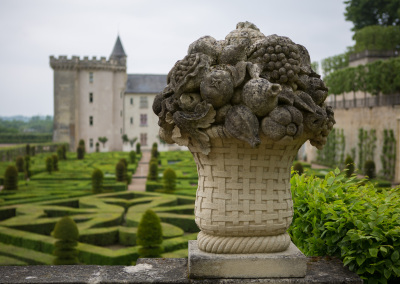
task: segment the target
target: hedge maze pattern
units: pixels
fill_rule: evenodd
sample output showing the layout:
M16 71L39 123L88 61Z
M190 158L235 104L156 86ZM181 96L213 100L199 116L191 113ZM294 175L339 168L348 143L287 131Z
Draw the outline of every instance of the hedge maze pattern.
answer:
M194 197L189 197L147 192L127 191L61 199L0 207L0 265L52 264L55 239L50 235L56 223L61 216L69 215L77 224L79 231L79 240L78 249L80 262L84 264L105 265L131 265L138 257L138 248L136 244L136 236L137 226L143 213L150 208L155 211L162 221L164 257L183 257L187 251L188 240L196 239L198 229L194 221Z

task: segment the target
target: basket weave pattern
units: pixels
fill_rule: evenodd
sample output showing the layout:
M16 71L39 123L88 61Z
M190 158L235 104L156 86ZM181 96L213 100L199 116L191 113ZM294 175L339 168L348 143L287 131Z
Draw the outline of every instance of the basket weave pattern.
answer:
M274 143L270 141L264 142L256 149L252 149L248 144L233 138L212 138L211 143L211 151L207 156L203 154L194 147L190 147L197 164L199 179L195 205L196 224L205 234L217 236L241 237L272 236L284 234L291 224L293 213L293 204L290 189L290 169L293 161L302 143Z

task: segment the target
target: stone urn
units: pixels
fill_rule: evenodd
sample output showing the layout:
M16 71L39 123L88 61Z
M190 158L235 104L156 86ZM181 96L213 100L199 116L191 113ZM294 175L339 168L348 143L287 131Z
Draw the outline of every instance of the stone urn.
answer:
M222 254L237 254L264 253L285 251L290 246L290 238L287 232L293 217L293 205L290 187L291 166L300 147L308 140L318 148L322 148L335 122L332 109L324 104L328 91L320 77L312 69L308 52L303 46L294 43L289 38L276 35L264 36L254 24L245 22L238 24L236 29L227 35L225 40L218 41L209 36L202 37L189 46L188 54L174 66L168 75L167 86L156 98L153 104L153 110L159 116L160 137L167 142L187 146L195 158L199 178L195 206L195 221L201 231L198 235L198 248L204 252Z

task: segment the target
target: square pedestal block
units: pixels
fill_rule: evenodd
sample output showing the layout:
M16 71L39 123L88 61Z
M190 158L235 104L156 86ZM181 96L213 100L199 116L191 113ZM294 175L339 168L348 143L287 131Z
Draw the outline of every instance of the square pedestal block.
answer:
M307 259L303 253L291 242L289 248L283 252L255 254L216 254L204 252L198 249L197 241L189 241L189 246L188 265L190 278L278 278L305 277L307 269Z

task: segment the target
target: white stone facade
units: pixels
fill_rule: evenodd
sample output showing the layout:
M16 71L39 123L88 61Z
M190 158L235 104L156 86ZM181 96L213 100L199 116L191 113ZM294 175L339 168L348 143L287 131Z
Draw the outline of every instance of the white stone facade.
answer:
M104 57L99 59L86 57L82 59L76 56L69 59L65 56L56 57L50 56L50 65L54 71L54 123L53 142L69 142L71 151L75 150L81 138L85 141L86 151L90 153L96 151L96 145L99 137L107 137L107 142L99 146L100 151L128 151L136 149L136 143L141 143L142 150L151 149L152 143L158 143L160 151L168 150L170 145L162 144L158 136L158 117L151 111L154 98L166 85L167 75L127 74L126 55L118 36L113 52L108 60ZM131 147L131 143L123 143L122 137L125 133L129 139L138 138Z

